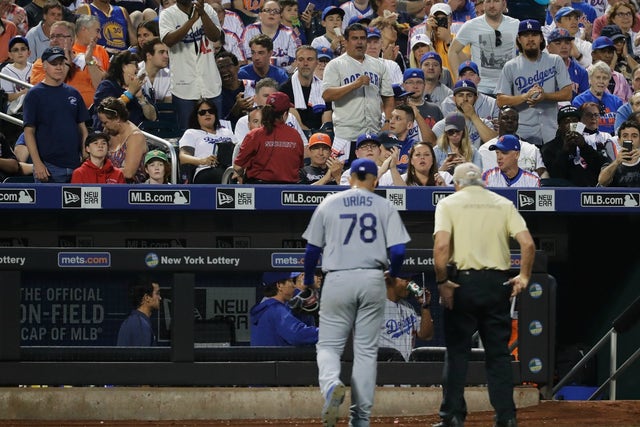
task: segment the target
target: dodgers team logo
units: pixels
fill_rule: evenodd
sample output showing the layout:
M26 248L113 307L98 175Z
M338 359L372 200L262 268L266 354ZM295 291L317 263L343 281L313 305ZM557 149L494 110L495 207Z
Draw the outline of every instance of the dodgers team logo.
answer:
M255 188L216 188L215 198L216 204L216 209L230 209L255 210Z
M101 187L62 187L62 208L97 209L101 209Z

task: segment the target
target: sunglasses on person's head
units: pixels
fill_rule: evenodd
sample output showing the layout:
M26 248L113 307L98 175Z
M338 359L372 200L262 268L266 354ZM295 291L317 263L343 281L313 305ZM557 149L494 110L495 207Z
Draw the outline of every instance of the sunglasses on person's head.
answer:
M215 110L212 108L207 108L209 109L204 109L198 110L198 115L203 116L204 116L207 114L215 115Z
M115 110L104 106L100 106L99 109L100 112L105 113L113 114L115 116L119 115L117 114L119 113Z

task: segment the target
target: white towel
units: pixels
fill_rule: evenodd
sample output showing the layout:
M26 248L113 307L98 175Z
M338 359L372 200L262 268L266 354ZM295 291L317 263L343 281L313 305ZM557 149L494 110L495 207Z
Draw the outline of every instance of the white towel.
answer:
M309 97L309 106L305 103L303 91L298 76L298 71L295 71L291 78L294 97L294 104L296 109L307 109L308 106L312 108L320 105L324 108L325 103L322 97L321 89L322 81L314 75L311 85L311 89Z

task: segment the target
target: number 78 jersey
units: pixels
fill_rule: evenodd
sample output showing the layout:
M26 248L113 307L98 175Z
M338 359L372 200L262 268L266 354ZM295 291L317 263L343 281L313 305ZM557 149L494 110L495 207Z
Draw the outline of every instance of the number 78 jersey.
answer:
M316 209L302 237L310 244L323 248L322 263L323 271L358 269L387 269L388 265L387 248L399 244L404 244L410 241L410 237L394 205L387 200L365 189L353 188L328 196Z

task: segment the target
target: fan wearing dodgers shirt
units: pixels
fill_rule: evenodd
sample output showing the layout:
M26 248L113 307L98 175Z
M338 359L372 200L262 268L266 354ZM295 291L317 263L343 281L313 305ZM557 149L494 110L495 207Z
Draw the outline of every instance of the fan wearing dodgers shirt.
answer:
M346 53L330 61L325 68L322 89L322 95L325 102L333 102L333 119L335 136L332 151L341 161L354 159L355 141L360 134L367 133L378 133L380 129L380 121L383 109L386 117L390 117L394 105L393 92L384 64L377 59L365 54L367 39L366 28L360 24L353 24L345 29ZM388 127L387 121L384 128Z
M565 64L561 57L544 51L545 43L539 22L535 20L525 20L520 23L516 43L521 54L506 63L500 75L496 89L498 107L509 105L516 107L520 115L519 134L521 138L537 145L541 145L555 138L556 131L558 127L555 117L558 109L558 102L572 100L572 83Z
M489 150L496 152L498 166L483 173L482 178L488 187L540 187L540 180L538 176L522 169L518 165L518 159L520 152L520 142L517 136L509 134L505 134L498 138L497 142L489 147Z

